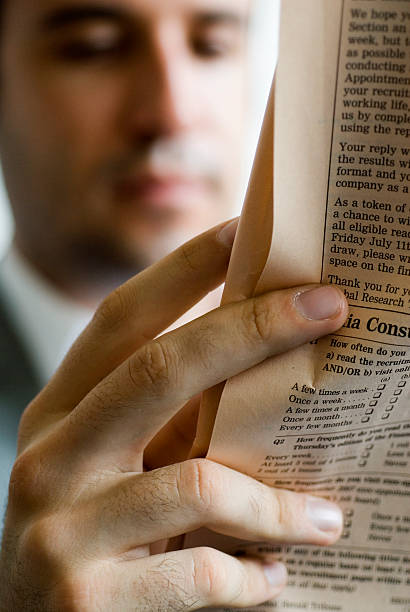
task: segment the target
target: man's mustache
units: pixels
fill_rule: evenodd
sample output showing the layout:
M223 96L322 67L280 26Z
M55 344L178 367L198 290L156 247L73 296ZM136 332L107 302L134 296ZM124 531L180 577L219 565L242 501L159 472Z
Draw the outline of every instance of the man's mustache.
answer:
M214 182L219 180L223 166L222 157L215 145L202 139L198 140L177 138L179 139L163 139L147 145L137 147L115 160L108 162L104 170L110 176L118 177L150 174L160 176L179 176L193 178L198 178Z

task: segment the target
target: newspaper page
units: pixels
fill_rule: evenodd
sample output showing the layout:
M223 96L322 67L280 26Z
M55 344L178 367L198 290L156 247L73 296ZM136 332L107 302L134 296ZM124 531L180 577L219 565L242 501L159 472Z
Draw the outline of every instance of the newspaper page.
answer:
M272 289L312 282L330 283L343 289L351 306L348 320L340 332L268 361L234 378L208 394L201 411L196 450L200 452L209 444L208 457L252 476L272 486L317 493L341 504L346 519L341 540L330 548L239 543L209 532L188 536L185 545L205 544L231 551L273 552L289 567L290 583L280 598L253 610L319 610L349 612L410 612L410 272L410 0L282 0L279 65L229 271L224 301L234 301ZM269 147L274 140L275 161Z

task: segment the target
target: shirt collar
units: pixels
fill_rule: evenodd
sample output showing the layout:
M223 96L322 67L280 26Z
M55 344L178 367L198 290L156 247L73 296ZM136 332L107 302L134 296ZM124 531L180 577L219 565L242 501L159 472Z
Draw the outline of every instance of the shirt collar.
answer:
M92 317L92 311L77 304L69 299L59 292L49 283L12 247L2 263L0 271L0 281L7 311L19 334L41 384L46 384L56 369L73 342Z

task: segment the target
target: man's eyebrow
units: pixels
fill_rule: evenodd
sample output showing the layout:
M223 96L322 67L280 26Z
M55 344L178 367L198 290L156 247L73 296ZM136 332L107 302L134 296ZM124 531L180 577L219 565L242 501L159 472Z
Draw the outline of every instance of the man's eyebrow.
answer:
M89 4L87 5L68 5L57 9L45 15L41 20L41 28L47 30L58 29L83 22L101 19L109 20L122 21L126 18L126 12L120 8L104 6L99 4Z
M129 17L126 11L120 7L107 6L103 4L95 3L84 5L74 4L60 7L48 13L41 19L40 24L41 29L50 30L62 28L84 22L101 19L119 21L123 22ZM250 19L248 12L244 14L236 11L211 9L194 14L194 22L199 26L206 27L219 26L217 25L236 27L239 29L247 29Z
M226 25L241 28L247 28L250 20L249 15L227 10L209 10L195 15L195 20L198 25L203 26Z

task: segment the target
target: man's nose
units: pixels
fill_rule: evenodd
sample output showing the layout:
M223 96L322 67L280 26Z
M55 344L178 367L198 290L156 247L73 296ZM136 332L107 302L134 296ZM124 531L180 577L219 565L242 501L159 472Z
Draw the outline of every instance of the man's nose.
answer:
M195 93L195 73L193 60L187 47L175 36L171 32L156 37L152 42L143 60L138 62L133 77L134 83L132 101L132 107L129 117L138 136L153 139L160 137L168 136L188 130L197 122L200 114L201 98L199 92Z

